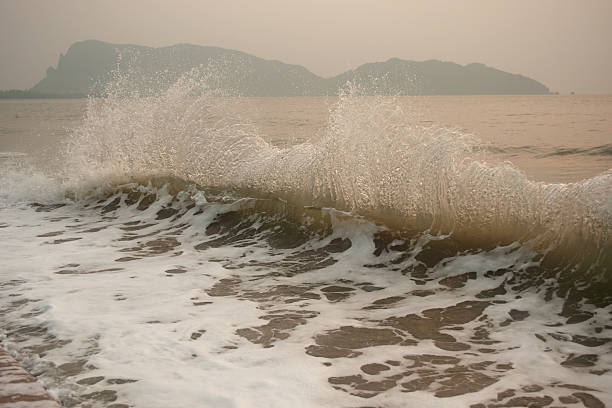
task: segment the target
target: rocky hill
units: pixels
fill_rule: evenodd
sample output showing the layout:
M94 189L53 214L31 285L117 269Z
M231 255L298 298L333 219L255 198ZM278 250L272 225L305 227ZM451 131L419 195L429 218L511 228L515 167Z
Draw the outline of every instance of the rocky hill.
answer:
M114 70L137 72L144 78L164 78L155 82L156 86L162 87L194 67L211 67L216 73L214 86L238 95L249 96L298 96L333 95L350 80L365 93L372 94L425 95L493 94L548 94L548 88L535 80L516 74L512 74L476 63L464 66L453 63L434 60L419 62L402 60L394 58L384 62L369 63L331 78L319 77L302 66L286 64L278 61L262 59L242 52L222 48L180 44L168 47L154 48L141 46L112 44L94 40L74 43L60 59L56 68L48 67L46 77L28 91L0 92L0 97L81 96L102 94L106 84L111 80ZM143 80L143 86L151 86L151 81Z

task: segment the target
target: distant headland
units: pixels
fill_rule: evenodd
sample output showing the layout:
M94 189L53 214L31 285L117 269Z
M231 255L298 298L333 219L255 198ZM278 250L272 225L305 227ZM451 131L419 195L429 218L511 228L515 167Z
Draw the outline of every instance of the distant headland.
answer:
M267 60L238 51L215 47L181 44L158 48L133 45L113 44L95 40L87 40L72 44L65 55L60 55L57 68L49 67L45 77L31 89L0 91L0 98L76 98L103 94L105 84L110 81L114 70L129 67L151 75L162 71L166 78L179 76L195 67L217 64L223 72L223 79L218 85L232 90L233 94L245 96L313 96L336 95L339 89L349 81L356 83L364 94L419 95L535 94L549 94L549 89L538 81L521 75L508 73L479 63L474 63L463 66L455 63L432 60L418 62L393 58L383 62L369 63L330 78L319 77L302 66L286 64L275 60Z

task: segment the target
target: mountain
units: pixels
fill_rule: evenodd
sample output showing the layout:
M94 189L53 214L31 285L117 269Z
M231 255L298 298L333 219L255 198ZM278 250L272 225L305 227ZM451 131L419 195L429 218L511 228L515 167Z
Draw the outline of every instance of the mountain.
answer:
M45 78L33 87L30 91L37 94L58 93L80 94L99 93L112 76L112 71L118 67L122 71L137 71L147 76L162 72L165 82L170 82L181 74L195 67L217 64L223 73L220 85L233 89L241 95L274 96L287 96L321 94L321 78L300 66L266 60L240 52L216 47L207 47L185 44L180 44L168 47L155 48L132 45L119 45L90 40L73 44L65 55L60 55L57 69L50 67Z
M464 66L455 63L431 60L421 62L409 61L394 58L384 62L379 62L366 64L332 78L337 87L349 81L362 85L363 91L369 94L435 95L495 94L549 94L549 89L539 82L521 75L508 73L479 63L474 63Z
M211 77L211 85L243 96L290 96L333 95L350 80L366 94L426 95L489 94L548 94L548 88L533 79L505 72L476 63L463 66L454 63L434 60L419 62L402 60L394 58L384 62L369 63L331 78L322 78L312 73L302 66L286 64L275 60L266 60L241 52L222 48L180 44L167 47L156 48L133 45L112 44L94 40L73 43L65 55L60 55L57 68L48 67L46 77L28 91L0 91L0 97L14 95L37 97L44 96L73 96L98 95L104 92L105 85L112 79L114 70L133 72L138 72L142 78L155 78L155 84L169 84L183 73L197 67L213 67L212 71L218 74ZM151 81L143 80L142 86L150 86Z

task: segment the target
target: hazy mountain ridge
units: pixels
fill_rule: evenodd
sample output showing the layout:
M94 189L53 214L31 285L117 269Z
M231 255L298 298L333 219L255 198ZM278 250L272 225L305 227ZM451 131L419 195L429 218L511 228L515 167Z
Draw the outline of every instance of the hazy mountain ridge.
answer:
M387 61L364 64L354 69L330 78L319 77L302 66L264 59L238 51L214 47L181 44L157 48L143 46L111 44L95 40L88 40L72 44L65 55L60 55L57 68L49 67L45 78L28 91L1 91L0 97L69 97L101 94L116 68L123 70L129 67L145 74L164 73L165 80L170 81L194 67L216 65L222 74L215 77L218 82L213 85L243 96L301 96L334 95L348 80L355 83L367 94L429 95L490 94L547 94L550 90L539 82L521 75L512 74L476 63L463 66L454 63L435 60L416 62L393 58Z
M445 62L437 60L430 60L421 62L409 61L393 58L387 61L364 64L352 71L348 71L333 78L339 85L347 81L353 81L363 85L367 93L381 93L413 95L450 95L473 94L549 94L549 89L537 81L521 75L508 73L479 63L474 63L463 66L452 62Z

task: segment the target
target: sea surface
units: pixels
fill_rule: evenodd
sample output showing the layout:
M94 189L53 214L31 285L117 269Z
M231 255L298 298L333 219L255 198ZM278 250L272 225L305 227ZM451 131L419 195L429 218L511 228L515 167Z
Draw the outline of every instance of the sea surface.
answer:
M336 98L229 98L194 91L193 81L183 80L162 93L144 97L112 87L107 97L87 100L0 100L0 342L66 407L150 408L251 407L612 407L612 96L513 96L367 97L350 88Z

